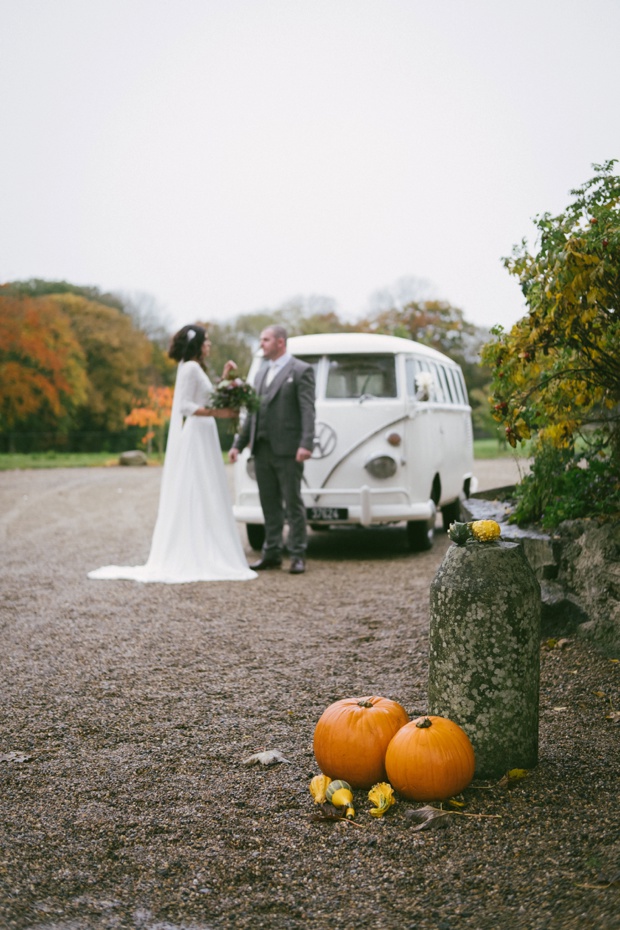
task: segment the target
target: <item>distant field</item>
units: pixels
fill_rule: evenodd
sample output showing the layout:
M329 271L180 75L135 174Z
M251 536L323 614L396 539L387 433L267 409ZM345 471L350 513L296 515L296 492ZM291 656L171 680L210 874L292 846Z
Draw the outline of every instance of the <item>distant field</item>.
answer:
M501 444L495 439L481 439L474 441L474 455L476 459L519 458L528 458L530 454L530 443L526 443L524 447L519 446L517 449L513 449L506 443Z
M6 470L66 467L109 467L118 465L118 453L78 453L46 452L27 454L0 454L0 471ZM476 459L513 458L516 452L506 445L502 446L494 439L483 439L474 441L474 453ZM160 465L164 458L153 454L149 460L149 465Z
M104 467L118 465L119 453L78 453L46 452L44 453L20 454L0 454L0 470L31 469L66 467ZM153 454L149 460L149 464L158 465L164 460Z

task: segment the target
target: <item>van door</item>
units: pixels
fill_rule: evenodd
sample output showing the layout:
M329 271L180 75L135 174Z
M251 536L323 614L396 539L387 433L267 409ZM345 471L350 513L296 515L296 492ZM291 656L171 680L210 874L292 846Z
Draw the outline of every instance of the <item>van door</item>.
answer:
M439 473L444 454L443 442L435 414L436 392L433 373L427 360L408 355L405 359L405 380L406 384L408 421L406 441L406 447L408 468L419 499L430 499L433 495L433 484L435 475Z
M345 505L359 502L359 486L374 483L365 466L372 454L385 451L385 432L396 423L401 423L405 415L404 404L398 398L395 358L393 354L347 354L326 356L318 372L315 447L312 459L305 464L306 484L313 489L340 489L345 493L338 495L339 502ZM402 478L381 478L380 485L386 489L402 482ZM327 506L334 496L317 494L314 504ZM348 488L351 492L350 502L345 492ZM310 361L305 356L298 354L303 361Z

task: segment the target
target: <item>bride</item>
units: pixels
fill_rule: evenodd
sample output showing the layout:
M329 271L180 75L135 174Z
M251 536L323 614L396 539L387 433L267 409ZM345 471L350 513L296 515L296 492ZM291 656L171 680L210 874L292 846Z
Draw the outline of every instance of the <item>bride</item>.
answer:
M202 366L210 350L210 341L204 327L194 324L184 327L173 337L168 355L179 363L177 373L162 479L158 513L149 556L145 565L135 566L108 565L88 573L91 579L130 579L142 582L182 583L199 581L248 580L258 576L248 566L233 516L215 418L222 412L208 406L213 386ZM237 365L229 360L224 367L223 378Z

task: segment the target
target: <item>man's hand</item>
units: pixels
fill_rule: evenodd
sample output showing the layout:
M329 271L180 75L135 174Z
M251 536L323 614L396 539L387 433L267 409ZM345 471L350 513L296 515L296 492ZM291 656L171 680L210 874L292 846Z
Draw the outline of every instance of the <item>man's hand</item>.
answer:
M228 452L228 456L230 463L234 464L237 460L239 455L239 450L233 447Z
M311 458L312 452L302 447L299 447L296 453L296 462L301 463Z

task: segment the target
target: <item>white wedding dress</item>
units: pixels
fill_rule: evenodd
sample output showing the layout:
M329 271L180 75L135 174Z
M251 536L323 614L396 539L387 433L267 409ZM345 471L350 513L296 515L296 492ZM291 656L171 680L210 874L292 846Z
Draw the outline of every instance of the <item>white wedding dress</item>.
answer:
M149 556L146 565L128 566L109 565L87 573L90 579L129 579L142 582L157 582L171 584L205 581L241 581L256 578L257 574L248 567L233 514L215 418L191 415L200 407L208 406L213 385L197 361L187 361L178 367L161 487L158 514Z

